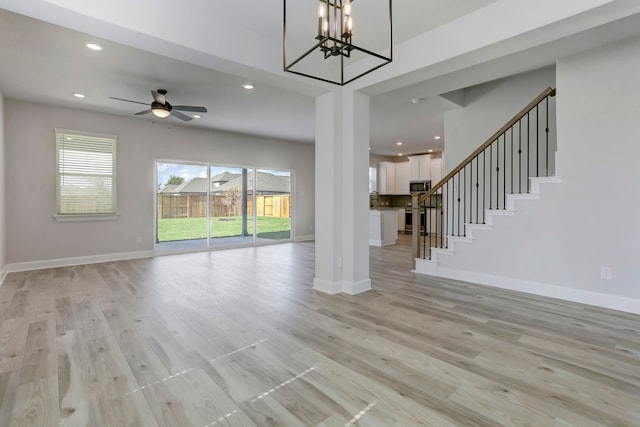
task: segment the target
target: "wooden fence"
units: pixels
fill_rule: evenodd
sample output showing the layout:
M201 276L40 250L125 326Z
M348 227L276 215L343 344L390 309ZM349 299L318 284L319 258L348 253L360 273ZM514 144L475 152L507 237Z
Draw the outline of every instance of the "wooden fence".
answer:
M162 219L169 218L202 218L206 217L206 209L207 199L206 195L184 195L158 194L158 218ZM289 218L291 214L290 209L290 195L256 195L257 216L262 216L284 218ZM228 215L229 211L228 207L222 204L223 195L212 195L210 211L212 217L224 217ZM247 199L247 207L248 215L253 215L253 201L251 195ZM242 215L240 202L235 207L231 209L231 216L237 216Z

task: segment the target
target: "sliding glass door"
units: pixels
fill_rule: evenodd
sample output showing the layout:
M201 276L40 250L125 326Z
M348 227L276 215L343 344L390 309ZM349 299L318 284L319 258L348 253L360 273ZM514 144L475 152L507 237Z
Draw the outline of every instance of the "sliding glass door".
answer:
M238 246L291 239L291 197L292 175L290 171L198 164L163 162L157 164L157 205L156 238L157 248L172 250L183 250L213 247Z

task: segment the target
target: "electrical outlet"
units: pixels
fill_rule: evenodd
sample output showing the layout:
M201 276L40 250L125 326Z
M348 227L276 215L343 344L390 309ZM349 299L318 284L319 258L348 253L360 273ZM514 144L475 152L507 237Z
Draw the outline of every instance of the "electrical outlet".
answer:
M601 279L610 280L612 277L612 268L607 266L602 266L600 272Z
M137 236L136 238L136 242L137 244L141 244L142 243L142 239L141 236Z

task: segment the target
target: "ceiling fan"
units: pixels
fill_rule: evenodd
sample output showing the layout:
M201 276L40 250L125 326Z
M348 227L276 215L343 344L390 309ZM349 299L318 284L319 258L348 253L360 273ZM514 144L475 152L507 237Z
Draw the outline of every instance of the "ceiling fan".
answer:
M207 111L206 107L196 106L188 106L184 105L176 106L171 105L165 98L167 91L163 89L159 89L156 91L151 91L154 100L150 103L151 104L142 102L125 99L114 97L108 97L112 99L123 101L145 105L149 105L151 109L144 110L134 114L135 115L143 115L151 113L160 118L165 118L170 116L170 115L184 121L191 121L192 117L182 113L181 111L200 113L206 113Z

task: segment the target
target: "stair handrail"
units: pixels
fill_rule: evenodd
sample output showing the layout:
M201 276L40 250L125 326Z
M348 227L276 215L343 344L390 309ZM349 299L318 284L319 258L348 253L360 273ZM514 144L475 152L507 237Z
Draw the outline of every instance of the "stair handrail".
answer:
M428 191L419 197L419 204L421 204L431 196L435 194L443 185L466 166L488 147L492 144L509 129L522 119L542 101L549 96L555 96L556 92L555 88L548 87L510 120L501 128L488 139L457 166Z

